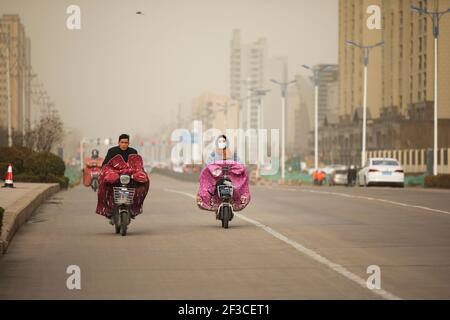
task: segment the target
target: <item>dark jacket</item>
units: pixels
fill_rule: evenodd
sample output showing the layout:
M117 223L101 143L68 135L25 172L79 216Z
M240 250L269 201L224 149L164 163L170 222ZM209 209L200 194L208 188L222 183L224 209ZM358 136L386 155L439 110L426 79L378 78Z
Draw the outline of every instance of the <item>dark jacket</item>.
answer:
M109 149L105 158L102 164L102 167L106 165L114 156L118 155L118 154L122 156L125 162L128 162L128 156L131 154L138 154L137 150L133 148L129 147L129 148L125 150L121 150L119 146L116 146Z

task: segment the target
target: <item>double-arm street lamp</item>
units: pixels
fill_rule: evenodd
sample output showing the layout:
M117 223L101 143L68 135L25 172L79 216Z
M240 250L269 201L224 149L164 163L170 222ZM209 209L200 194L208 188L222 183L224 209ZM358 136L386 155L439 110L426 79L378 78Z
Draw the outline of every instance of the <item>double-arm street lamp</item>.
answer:
M267 93L271 91L270 89L262 89L252 88L251 91L258 99L259 104L258 108L257 127L258 131L264 124L264 115L263 102L263 98Z
M285 121L285 117L286 99L288 86L297 82L295 80L288 82L280 82L276 80L272 79L270 81L278 85L279 85L281 92L281 116L282 120L281 131L281 145L282 149L281 154L281 179L284 180L285 178Z
M313 79L315 90L315 99L314 122L314 156L315 154L314 161L314 167L316 171L318 168L318 125L319 127L318 120L318 98L320 79L321 72L328 69L332 66L330 65L321 65L317 67L313 68L309 66L305 65L301 66L306 69L311 71L313 75Z
M347 45L358 48L363 50L364 77L364 85L363 108L363 119L362 140L361 163L361 167L364 167L366 160L366 134L367 112L367 91L368 73L369 55L371 49L385 45L383 41L376 44L368 46L361 45L355 42L351 41L346 41Z
M421 14L427 14L432 20L433 26L434 48L434 138L433 161L433 175L438 175L438 161L437 157L438 143L438 78L438 40L440 28L439 27L440 20L443 15L450 12L450 8L445 11L429 11L425 8L411 6L411 11Z

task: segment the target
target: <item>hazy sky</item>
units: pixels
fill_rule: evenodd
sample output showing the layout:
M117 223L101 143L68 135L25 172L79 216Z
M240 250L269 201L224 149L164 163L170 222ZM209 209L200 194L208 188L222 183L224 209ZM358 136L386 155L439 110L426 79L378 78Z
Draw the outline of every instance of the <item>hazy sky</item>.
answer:
M338 49L338 0L330 0L140 0L84 0L80 1L42 0L0 0L0 14L19 14L32 43L32 66L60 111L67 126L79 128L86 137L115 136L122 132L150 134L170 119L170 110L176 110L180 102L187 108L192 98L207 90L229 95L229 47L233 28L240 28L244 42L250 42L265 36L268 42L269 56L288 55L290 76L301 72L301 64L337 63ZM73 3L81 7L81 30L71 31L66 28L66 8ZM144 15L136 15L135 11L143 11Z

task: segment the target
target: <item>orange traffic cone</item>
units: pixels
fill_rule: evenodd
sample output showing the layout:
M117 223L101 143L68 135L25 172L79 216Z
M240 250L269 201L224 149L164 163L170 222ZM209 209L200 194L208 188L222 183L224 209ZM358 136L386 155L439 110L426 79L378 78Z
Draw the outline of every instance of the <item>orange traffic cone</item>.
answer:
M5 183L3 187L14 188L13 181L13 175L12 168L12 164L8 164L8 168L5 177Z

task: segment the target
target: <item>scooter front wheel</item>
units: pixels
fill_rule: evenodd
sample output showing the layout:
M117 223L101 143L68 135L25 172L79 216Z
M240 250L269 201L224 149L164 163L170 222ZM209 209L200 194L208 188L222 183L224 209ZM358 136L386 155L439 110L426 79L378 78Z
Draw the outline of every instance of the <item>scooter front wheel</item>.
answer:
M127 211L122 211L120 214L120 232L122 236L126 236L127 234L127 229L129 222L130 217L129 216L129 212Z
M227 229L228 229L229 225L229 221L231 220L231 208L227 206L224 206L222 209L222 228Z
M92 182L92 185L91 186L94 192L97 192L98 188L98 182L95 178Z

